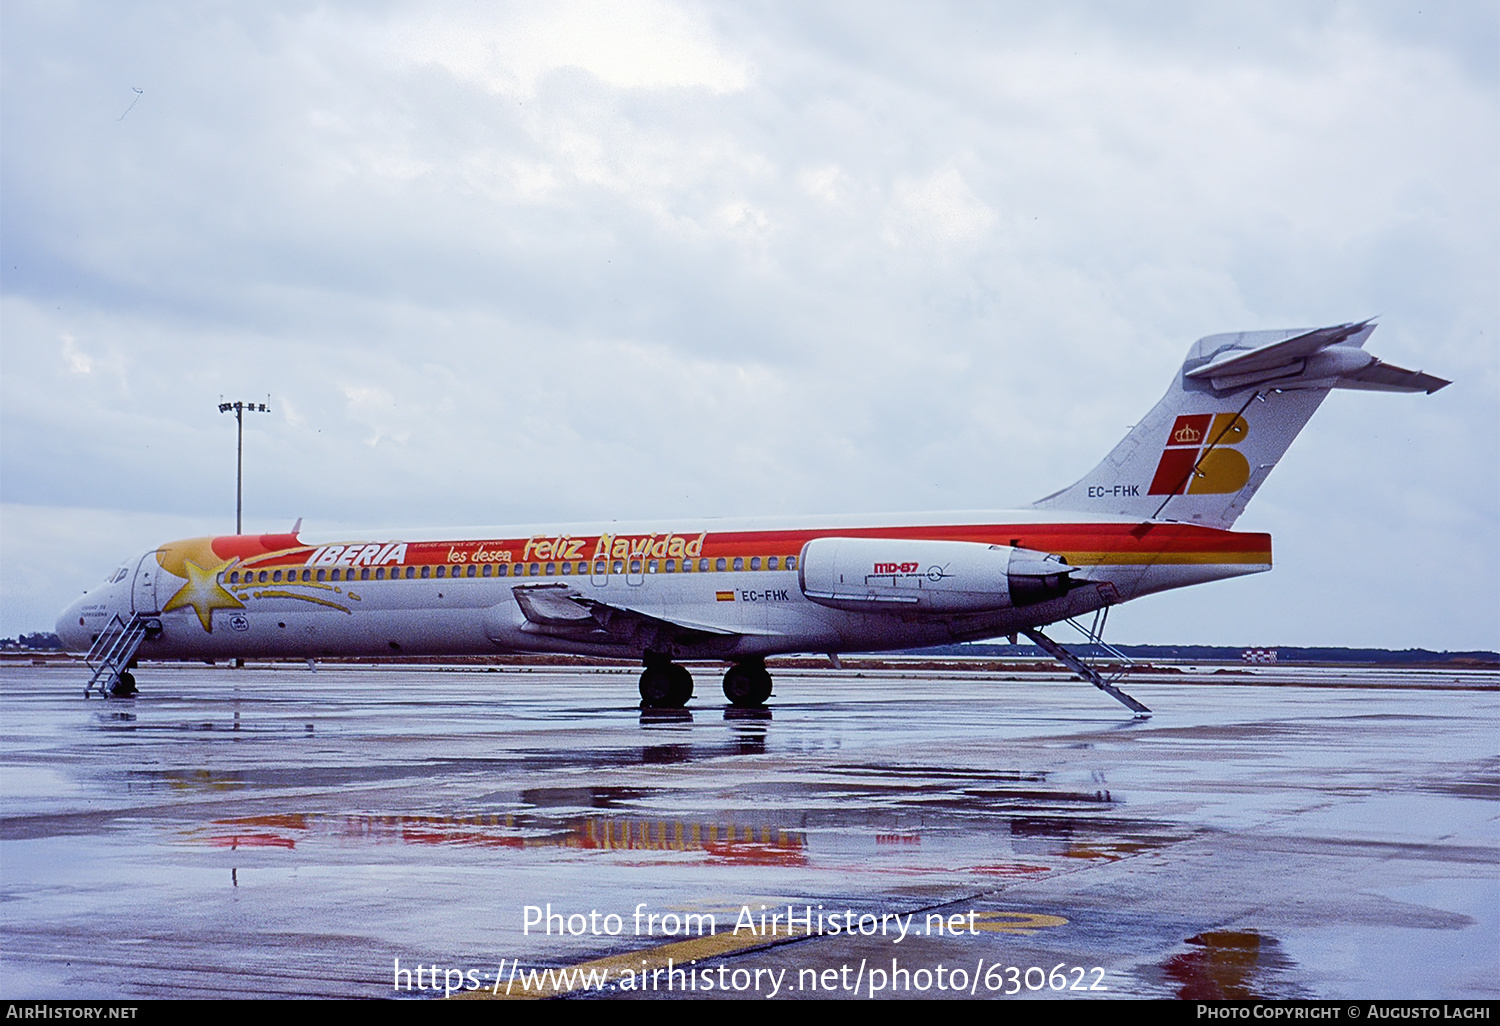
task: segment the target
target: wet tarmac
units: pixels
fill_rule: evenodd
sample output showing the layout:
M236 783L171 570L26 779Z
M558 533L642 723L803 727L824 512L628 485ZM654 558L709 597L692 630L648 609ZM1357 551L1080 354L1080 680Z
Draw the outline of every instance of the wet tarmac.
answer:
M1500 988L1500 674L1449 670L1192 670L1133 680L1125 688L1157 712L1143 721L1063 673L781 669L769 713L727 710L713 669L695 667L698 696L684 715L644 716L633 704L636 670L550 667L143 667L136 700L83 700L79 667L0 665L0 992L14 998L519 996L560 992L596 997L1497 998Z

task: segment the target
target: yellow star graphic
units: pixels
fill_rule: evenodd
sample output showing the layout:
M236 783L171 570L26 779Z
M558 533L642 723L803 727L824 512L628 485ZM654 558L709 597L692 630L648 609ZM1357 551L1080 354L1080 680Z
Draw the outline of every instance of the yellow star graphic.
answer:
M197 614L205 632L212 632L211 613L215 608L245 608L244 604L223 588L218 582L218 574L235 561L225 561L207 570L189 558L184 564L187 580L174 596L162 607L164 612L191 606Z

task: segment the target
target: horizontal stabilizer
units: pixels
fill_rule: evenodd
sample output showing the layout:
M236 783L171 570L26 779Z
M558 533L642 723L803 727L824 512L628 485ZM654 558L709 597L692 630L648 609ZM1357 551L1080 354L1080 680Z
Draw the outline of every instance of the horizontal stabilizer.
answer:
M1204 363L1193 368L1191 355L1183 373L1184 380L1208 385L1219 392L1232 391L1254 385L1277 388L1314 387L1433 393L1450 382L1421 372L1408 371L1383 362L1361 348L1375 326L1368 321L1306 331L1284 339L1252 344L1268 332L1236 337ZM1227 336L1213 336L1200 342L1220 342Z
M1447 380L1421 372L1403 369L1377 359L1359 371L1341 376L1334 387L1349 389L1407 392L1420 392L1431 394L1451 383Z
M1369 321L1311 330L1284 340L1267 343L1248 350L1236 347L1226 349L1202 366L1185 372L1185 377L1205 381L1235 377L1247 377L1269 373L1284 373L1321 350L1342 344L1362 333L1367 336ZM1352 349L1363 345L1364 336L1353 341Z
M1203 337L1192 346L1163 398L1091 473L1073 485L1034 503L1038 508L1180 521L1227 529L1233 523L1331 389L1433 393L1450 383L1444 379L1384 363L1362 348L1376 326L1369 320L1320 328L1229 333Z

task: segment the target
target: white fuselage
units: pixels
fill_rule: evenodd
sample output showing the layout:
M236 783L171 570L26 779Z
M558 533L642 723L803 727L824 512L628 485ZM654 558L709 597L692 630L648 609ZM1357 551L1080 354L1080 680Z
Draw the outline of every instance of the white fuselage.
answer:
M152 615L160 624L141 649L140 658L179 658L480 655L511 651L740 659L779 653L890 650L1004 635L1161 590L1270 569L1268 536L1125 518L1032 511L702 522L668 527L660 524L406 532L337 540L303 535L231 536L171 543L130 562L63 612L57 628L66 648L83 650L114 616Z

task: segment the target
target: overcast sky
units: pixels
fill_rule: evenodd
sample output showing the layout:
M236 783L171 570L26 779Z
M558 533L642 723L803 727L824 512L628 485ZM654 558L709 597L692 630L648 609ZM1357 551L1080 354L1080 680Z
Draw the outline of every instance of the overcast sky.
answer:
M1237 525L1275 536L1276 571L1126 605L1114 615L1114 641L1500 648L1500 9L1493 3L1032 4L722 3L4 3L0 19L0 634L51 629L57 610L124 558L169 539L233 531L234 419L216 411L221 398L270 402L246 421L246 531L380 527L1022 506L1083 476L1159 397L1193 340L1211 333L1381 319L1368 349L1388 361L1455 380L1436 396L1334 392Z

